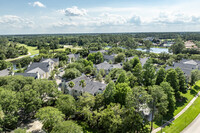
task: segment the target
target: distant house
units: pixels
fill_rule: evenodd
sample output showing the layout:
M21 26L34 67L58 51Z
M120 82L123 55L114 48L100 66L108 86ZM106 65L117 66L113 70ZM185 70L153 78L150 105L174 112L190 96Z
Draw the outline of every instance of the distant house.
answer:
M185 43L185 47L189 49L194 48L199 48L193 43L195 42L190 41L186 41Z
M111 55L103 55L104 59L104 60L109 62L110 61L114 62L115 60L115 56L116 58L117 54L113 54Z
M151 41L152 41L156 38L152 37L147 37L143 39L145 40L143 41L148 41L146 40Z
M172 41L166 41L162 43L161 46L166 47L170 47L174 44L176 43Z
M95 96L96 95L103 92L105 90L106 86L106 84L96 81L93 81L85 75L83 75L75 79L67 82L63 82L62 87L61 87L64 92L64 93L69 94L75 97L82 95L82 93L86 92L91 94ZM81 80L84 80L86 85L87 86L83 87L79 85ZM73 88L71 88L68 86L69 82L73 81L75 85Z
M0 73L0 77L6 76L10 75L10 70L8 69L3 69L5 70L1 70Z
M49 78L52 70L55 69L53 68L59 64L59 59L42 59L40 62L30 63L24 73L16 73L13 75L21 75L27 77L34 77L36 79L40 79Z
M68 62L69 63L73 62L79 59L80 58L80 54L69 54L68 57L69 57Z
M121 69L122 68L122 64L121 63L115 64L110 64L106 61L104 61L104 62L94 66L95 68L96 66L98 72L100 69L104 69L106 73L110 73L108 72L114 68L120 68Z
M200 61L194 60L182 59L184 60L182 60L179 62L177 62L173 63L173 66L167 66L166 69L167 70L171 68L175 69L175 68L179 67L184 73L187 78L190 78L191 74L191 71L196 69L200 70Z
M96 51L89 50L89 53L95 53L99 52L103 54L104 53L108 51L104 50L100 50Z

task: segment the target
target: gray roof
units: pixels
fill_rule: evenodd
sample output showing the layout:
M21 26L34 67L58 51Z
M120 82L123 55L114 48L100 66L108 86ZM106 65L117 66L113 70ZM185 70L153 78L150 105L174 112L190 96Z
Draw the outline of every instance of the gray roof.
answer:
M82 76L77 78L73 80L70 80L75 83L75 86L73 88L69 88L69 89L81 91L87 92L94 95L95 94L99 92L104 92L102 91L106 88L106 84L104 84L100 82L95 81L91 81L91 79L89 79L86 75L82 75ZM84 80L86 84L86 85L83 89L82 86L79 86L79 82L82 80ZM68 84L70 81L65 84L69 85Z
M75 58L75 59L79 57L81 55L79 54L69 54L68 57L71 58Z
M96 68L99 70L102 69L106 70L110 70L114 68L120 68L121 69L123 67L121 63L115 64L110 64L106 61L104 61L104 62L97 65L96 64Z
M26 73L32 73L43 72L41 71L45 72L49 72L49 68L50 66L48 62L41 62L39 63L33 63L29 66L25 72Z
M122 64L120 63L116 64L114 64L113 63L112 68L119 68L119 69L123 68Z
M103 53L108 52L106 50L102 50L96 51L89 50L89 53L97 53L98 52Z
M114 59L116 55L117 54L114 54L110 55L103 55L104 59L107 60L114 60Z
M21 75L25 77L34 77L36 80L37 76L37 73L16 73L13 75Z
M100 69L109 70L111 68L111 64L107 63L109 62L104 61L104 62L96 65L96 67L99 71Z
M42 58L40 62L50 62L53 63L51 62L55 63L59 62L59 58L43 58L43 60Z
M8 76L9 74L9 70L7 69L2 70L0 72L0 76Z
M140 58L140 62L143 67L144 65L149 58L147 57L143 58Z

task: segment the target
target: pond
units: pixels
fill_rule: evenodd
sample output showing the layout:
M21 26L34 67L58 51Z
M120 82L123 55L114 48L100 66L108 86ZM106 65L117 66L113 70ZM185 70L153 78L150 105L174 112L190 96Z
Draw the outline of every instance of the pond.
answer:
M169 53L168 50L168 48L152 48L151 47L150 52L155 53L160 53L164 52ZM146 52L146 49L142 48L139 48L135 49L141 51Z

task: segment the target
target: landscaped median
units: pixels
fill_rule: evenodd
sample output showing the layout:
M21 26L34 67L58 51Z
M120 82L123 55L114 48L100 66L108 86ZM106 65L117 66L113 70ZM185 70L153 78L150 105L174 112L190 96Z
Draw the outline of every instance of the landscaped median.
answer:
M190 107L180 116L175 120L173 121L171 125L167 126L163 129L163 132L168 133L179 133L185 128L197 117L200 112L200 97L198 97ZM199 86L200 88L200 82L199 80L196 84L197 89Z

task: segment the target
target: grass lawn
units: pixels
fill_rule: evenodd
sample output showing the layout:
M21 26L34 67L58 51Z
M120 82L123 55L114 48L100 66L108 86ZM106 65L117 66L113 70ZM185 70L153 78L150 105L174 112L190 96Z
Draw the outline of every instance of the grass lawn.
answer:
M29 50L27 51L31 53L31 55L39 54L39 49L38 51L37 47L28 46L24 44L20 44L18 43L19 46L23 46L27 48Z
M170 126L165 127L163 131L167 133L177 133L181 132L185 128L197 117L200 112L200 97L198 97L194 103L189 107L187 111L174 121L173 124L169 125Z
M187 105L194 97L198 92L199 90L200 92L200 88L193 86L192 88L187 91L187 93L181 93L181 95L183 98L183 100L179 102L176 103L176 109L174 113L174 117L176 115L187 106ZM159 128L157 127L161 126L161 122L157 123L154 123L154 128ZM200 81L199 81L195 83L197 84L196 85L200 87ZM167 119L169 120L172 118Z

